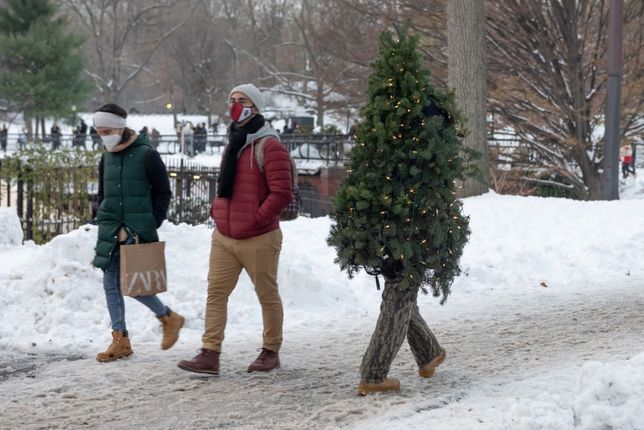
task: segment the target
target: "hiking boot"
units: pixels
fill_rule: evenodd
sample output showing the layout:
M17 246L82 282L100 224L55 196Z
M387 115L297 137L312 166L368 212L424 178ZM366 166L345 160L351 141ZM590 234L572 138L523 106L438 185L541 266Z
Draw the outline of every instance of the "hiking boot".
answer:
M108 347L106 351L98 353L95 359L100 362L104 362L113 361L123 357L127 357L133 353L130 342L129 338L121 332L117 331L112 331L112 335L113 339L111 344Z
M278 352L272 351L261 347L261 351L257 359L248 367L247 372L268 372L272 370L280 367L279 355Z
M378 383L360 383L358 387L358 394L364 396L378 392L400 392L400 381L395 378L385 378L382 382Z
M441 353L433 359L428 363L424 365L419 367L419 376L425 378L429 378L433 376L437 367L442 363L443 363L446 357L446 350L442 349Z
M178 367L184 370L199 373L203 373L217 375L219 374L219 359L220 353L216 351L202 348L200 353L190 360L183 360L178 363Z
M158 318L162 324L163 330L163 338L161 344L161 349L166 350L172 347L176 342L178 340L179 332L182 327L184 323L184 318L178 314L174 312L170 311L168 315Z

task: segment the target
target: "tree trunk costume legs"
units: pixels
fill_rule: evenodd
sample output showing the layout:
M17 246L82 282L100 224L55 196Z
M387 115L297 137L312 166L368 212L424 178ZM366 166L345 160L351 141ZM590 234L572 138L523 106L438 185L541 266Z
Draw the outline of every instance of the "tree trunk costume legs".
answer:
M440 346L438 341L420 314L418 306L415 301L413 302L407 334L407 339L412 353L419 368L427 364L444 352Z
M421 316L416 303L418 289L413 287L404 289L400 288L398 283L386 281L378 320L368 348L363 358L360 370L361 378L361 383L372 384L382 383L389 372L390 367L406 336L407 336L412 352L419 367L430 362L443 352L437 340Z

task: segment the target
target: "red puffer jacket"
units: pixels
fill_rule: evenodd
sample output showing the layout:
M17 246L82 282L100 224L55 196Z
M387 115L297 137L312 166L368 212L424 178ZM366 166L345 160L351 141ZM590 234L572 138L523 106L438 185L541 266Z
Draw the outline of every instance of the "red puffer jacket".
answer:
M264 144L264 174L260 171L254 154L255 146L259 143L259 139L243 148L237 162L236 174L232 198L217 197L211 207L211 215L215 222L216 228L221 234L234 239L245 239L257 236L279 228L279 219L281 211L288 205L292 198L291 167L289 155L286 149L279 140L273 137L269 137Z

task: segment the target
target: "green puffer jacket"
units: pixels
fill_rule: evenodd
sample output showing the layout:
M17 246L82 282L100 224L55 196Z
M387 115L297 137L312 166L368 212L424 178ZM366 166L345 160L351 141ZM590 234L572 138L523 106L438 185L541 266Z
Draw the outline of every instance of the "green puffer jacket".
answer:
M120 152L111 153L106 151L103 156L103 199L98 210L97 220L99 225L96 252L93 265L105 271L109 264L111 256L118 242L118 230L123 227L138 235L141 243L158 242L157 226L152 207L150 183L146 173L146 158L151 148L145 136L138 136L134 143Z

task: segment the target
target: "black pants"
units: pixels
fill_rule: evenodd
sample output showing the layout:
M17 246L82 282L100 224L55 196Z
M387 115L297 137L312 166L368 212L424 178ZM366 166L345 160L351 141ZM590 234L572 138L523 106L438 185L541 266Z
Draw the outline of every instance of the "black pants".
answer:
M631 173L634 175L635 175L635 168L633 163L626 163L622 162L622 173L624 178L628 177L628 174Z

